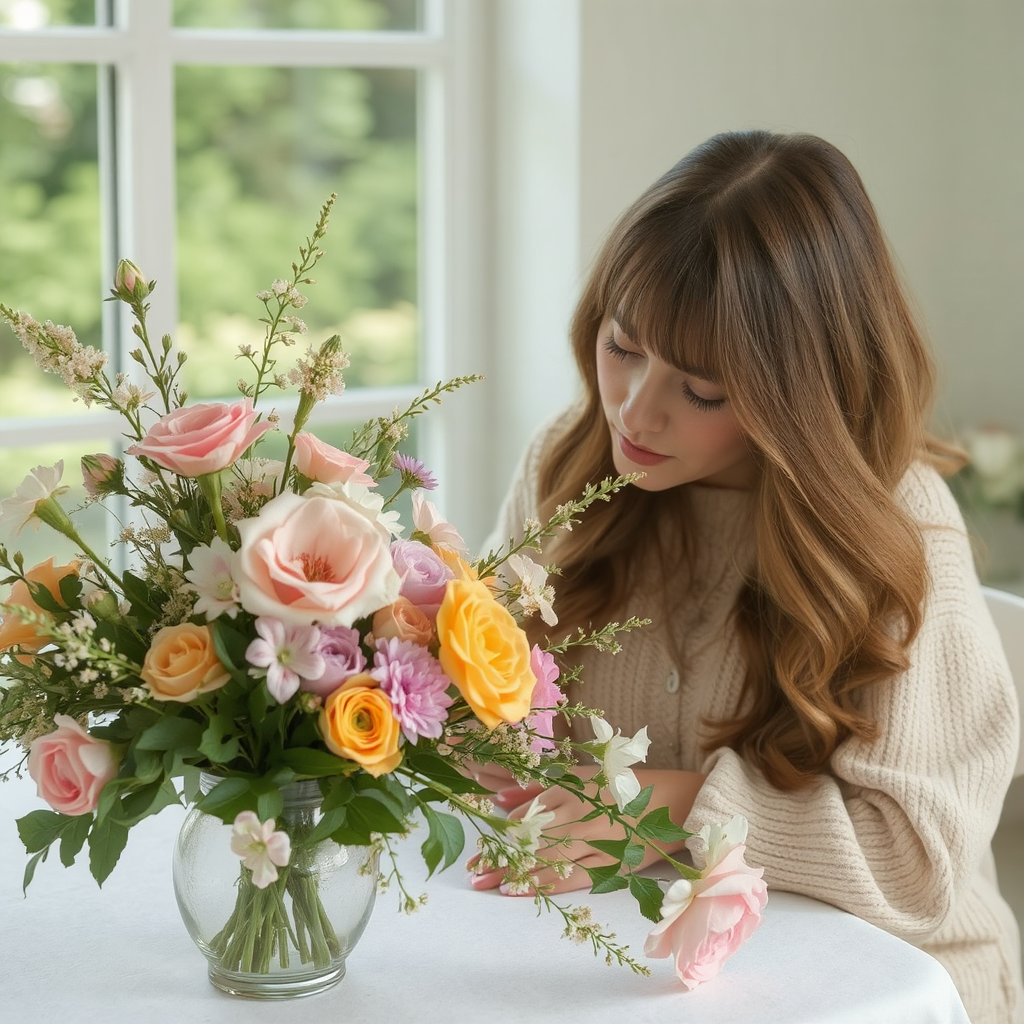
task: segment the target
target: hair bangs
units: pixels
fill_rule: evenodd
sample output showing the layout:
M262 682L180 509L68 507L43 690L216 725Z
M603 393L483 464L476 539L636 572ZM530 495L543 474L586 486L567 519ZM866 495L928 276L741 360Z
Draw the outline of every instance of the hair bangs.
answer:
M666 238L661 246L655 233L617 262L604 284L604 315L613 317L630 340L663 361L709 381L723 381L723 355L718 337L713 258L697 238Z

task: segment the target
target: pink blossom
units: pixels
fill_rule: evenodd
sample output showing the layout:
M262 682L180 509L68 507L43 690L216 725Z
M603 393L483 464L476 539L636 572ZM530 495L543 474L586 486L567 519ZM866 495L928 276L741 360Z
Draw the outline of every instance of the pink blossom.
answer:
M524 724L534 731L531 741L531 749L536 753L548 753L556 748L552 741L553 733L553 720L560 706L565 704L567 699L557 684L560 672L553 656L535 644L531 651L531 668L537 680L531 699L531 711Z
M412 514L415 531L426 536L434 546L443 547L468 556L468 548L455 527L444 519L435 505L422 497L418 490L412 493Z
M127 449L129 454L146 457L161 467L183 477L193 478L219 472L230 466L262 435L276 426L270 421L258 422L251 398L241 402L229 403L201 403L177 409L161 418L149 431L143 440Z
M90 497L96 498L117 488L121 481L123 474L123 463L114 456L103 453L82 456L80 462L85 490Z
M90 813L96 808L101 790L117 773L117 763L109 744L94 738L70 716L57 713L53 719L58 728L53 732L40 737L32 743L28 759L29 774L37 784L38 795L56 811L74 816Z
M242 858L243 863L252 873L253 884L261 890L278 879L277 867L284 867L289 863L291 854L291 843L289 835L283 831L275 831L276 820L272 817L262 824L254 811L242 811L235 818L232 829L231 844L232 852Z
M258 617L254 625L259 636L247 646L245 658L251 665L266 669L267 688L278 703L283 703L292 697L299 688L303 679L316 680L325 670L324 658L318 653L320 630L315 626L293 626L269 617Z
M235 523L242 540L234 570L243 608L255 615L269 616L296 625L351 625L355 621L396 600L400 583L391 561L388 545L377 525L344 501L323 497L305 497L286 491L264 505L258 515Z
M311 433L304 432L297 435L295 441L295 464L297 471L310 480L327 484L356 483L372 488L376 486L376 481L364 471L370 466L368 462L323 442Z
M349 678L362 672L366 666L366 659L361 648L359 633L354 629L343 626L321 627L317 652L323 660L325 666L322 675L315 679L302 679L301 689L326 697L340 686Z
M768 897L762 868L752 868L744 862L746 821L737 815L724 829L715 829L719 842L709 842L707 827L700 834L708 844L708 862L700 878L694 881L679 879L666 892L661 911L662 919L649 934L644 947L645 953L653 958L675 957L676 974L689 990L718 975L724 963L759 926Z
M446 692L451 683L438 662L425 648L409 641L390 638L377 640L377 652L374 657L374 669L369 673L378 683L391 702L394 715L401 727L405 738L412 744L420 737L440 738L442 724L447 718L447 710L454 701Z
M398 540L392 543L390 548L393 565L401 580L400 593L429 617L435 618L444 596L447 582L454 578L454 573L430 547L418 541Z

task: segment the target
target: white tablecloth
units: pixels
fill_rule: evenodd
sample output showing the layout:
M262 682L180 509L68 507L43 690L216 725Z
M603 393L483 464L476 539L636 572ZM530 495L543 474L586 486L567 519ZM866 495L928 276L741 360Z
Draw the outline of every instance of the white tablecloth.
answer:
M84 854L71 869L62 868L55 848L23 898L20 886L26 858L13 819L41 806L28 779L0 785L0 1019L15 1024L109 1024L124 1021L158 1024L301 1022L447 1024L558 1021L562 1024L663 1024L683 1020L703 1024L967 1024L967 1015L947 973L931 956L850 915L804 897L772 891L762 926L715 980L688 993L676 979L669 960L646 961L654 977L636 977L626 968L607 966L590 951L563 939L557 918L537 917L532 900L472 891L460 864L425 883L415 834L402 850L403 873L416 892L429 892L428 904L410 917L397 912L397 894L382 894L365 933L349 959L347 976L330 992L283 1003L261 1003L224 996L208 984L205 959L192 945L179 918L171 884L171 848L184 811L172 807L134 829L119 865L100 891L88 873ZM563 901L587 904L640 958L649 923L639 916L633 899L622 892L600 896L571 893Z

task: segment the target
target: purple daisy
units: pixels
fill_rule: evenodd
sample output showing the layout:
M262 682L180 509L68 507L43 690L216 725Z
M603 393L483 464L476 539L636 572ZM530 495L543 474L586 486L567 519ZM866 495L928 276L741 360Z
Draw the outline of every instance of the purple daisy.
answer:
M391 702L394 716L398 721L408 742L415 743L420 736L438 739L442 733L442 724L447 718L447 710L454 701L446 692L450 682L437 660L424 648L412 642L395 638L382 638L377 641L373 668L369 673L378 683Z
M428 490L434 490L437 486L437 480L430 471L426 469L422 461L408 455L400 453L394 456L394 466L402 474L403 482L412 487Z

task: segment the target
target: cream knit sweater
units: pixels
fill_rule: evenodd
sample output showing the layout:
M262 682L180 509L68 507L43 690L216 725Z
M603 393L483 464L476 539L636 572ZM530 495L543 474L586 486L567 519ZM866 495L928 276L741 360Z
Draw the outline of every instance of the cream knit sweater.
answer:
M996 884L990 842L1012 772L1018 740L1018 708L1007 663L981 594L962 520L950 492L934 471L918 465L903 480L897 496L923 525L931 582L924 623L911 651L911 668L890 683L869 689L864 707L882 730L876 743L848 739L836 749L827 772L806 790L780 792L730 749L701 750L698 731L700 721L730 716L739 701L744 665L729 615L753 552L746 493L689 485L696 532L694 572L689 590L666 623L658 573L642 573L625 606L608 617L646 616L654 625L626 636L620 655L585 652L583 676L571 698L604 710L609 723L629 735L646 725L652 742L646 766L696 771L708 775L685 827L696 832L705 822L724 822L737 812L749 819L748 862L764 866L767 885L829 902L921 947L941 961L953 978L974 1024L1011 1024L1023 1010L1018 927ZM491 546L521 533L523 521L537 516L534 498L537 465L549 428L528 449L501 513Z

